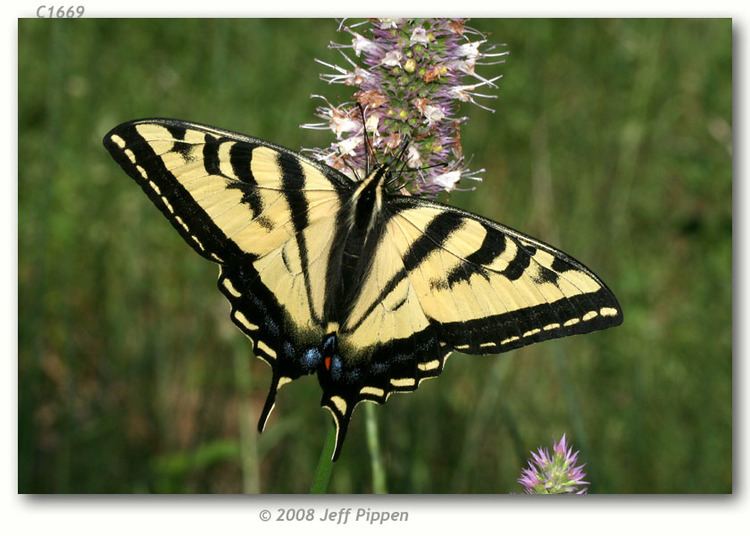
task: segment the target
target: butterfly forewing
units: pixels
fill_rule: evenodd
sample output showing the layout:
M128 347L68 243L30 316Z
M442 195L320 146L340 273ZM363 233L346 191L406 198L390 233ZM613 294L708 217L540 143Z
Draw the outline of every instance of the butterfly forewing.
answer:
M440 326L441 341L465 353L496 353L542 340L601 329L622 323L622 316L619 304L613 294L599 278L575 259L539 241L476 215L420 199L398 198L392 200L390 206L394 213L389 228L403 256L417 258L407 275L419 297L424 313ZM421 240L425 246L415 253L414 247Z

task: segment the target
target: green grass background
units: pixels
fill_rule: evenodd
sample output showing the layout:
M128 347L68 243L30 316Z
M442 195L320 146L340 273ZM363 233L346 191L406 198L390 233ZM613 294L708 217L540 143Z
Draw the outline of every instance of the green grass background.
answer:
M566 434L580 450L594 493L724 493L732 491L731 299L732 30L730 20L475 20L471 23L511 51L505 65L483 68L484 75L504 74L494 114L466 106L470 121L463 131L464 149L475 167L488 169L477 192L453 194L449 202L500 221L563 248L595 270L617 294L626 315L623 326L608 331L539 344L496 357L453 356L441 377L376 409L389 492L519 492L516 482L528 451ZM346 41L333 20L20 20L19 25L19 492L307 492L331 419L319 406L319 387L312 376L284 388L266 432L258 437L254 427L270 380L270 369L251 356L248 342L229 320L226 300L215 290L216 267L196 256L101 146L102 136L118 122L148 116L177 117L241 131L294 148L326 145L330 135L297 128L313 119L312 92L347 99L346 88L325 86L313 58L341 62L326 46L330 40ZM373 490L363 411L357 411L331 482L333 492L368 492Z

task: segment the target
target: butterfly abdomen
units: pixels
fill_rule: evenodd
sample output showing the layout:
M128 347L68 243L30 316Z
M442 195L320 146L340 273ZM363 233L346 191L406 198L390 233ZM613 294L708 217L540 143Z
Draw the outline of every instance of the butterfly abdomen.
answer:
M357 298L362 287L362 283L371 271L376 249L384 231L384 223L381 216L383 180L386 172L386 168L380 168L364 179L353 193L349 203L342 204L337 219L336 234L329 264L329 292L327 296L327 320L343 323Z

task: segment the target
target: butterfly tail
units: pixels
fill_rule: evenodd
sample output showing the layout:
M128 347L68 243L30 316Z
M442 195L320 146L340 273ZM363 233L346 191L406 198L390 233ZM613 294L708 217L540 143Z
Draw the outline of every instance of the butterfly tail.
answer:
M279 385L280 376L274 373L266 400L258 421L258 432L262 433L269 417L275 406L275 400Z
M339 457L348 428L349 422L355 405L354 401L347 400L341 396L335 395L328 398L324 398L321 405L330 411L332 415L336 429L336 439L331 461L336 461Z

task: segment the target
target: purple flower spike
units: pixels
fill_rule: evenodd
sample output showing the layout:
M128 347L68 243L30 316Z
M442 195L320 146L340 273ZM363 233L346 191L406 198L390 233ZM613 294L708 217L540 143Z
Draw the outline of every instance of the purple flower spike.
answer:
M537 452L531 452L531 458L528 463L528 467L522 470L521 476L518 480L527 494L586 494L588 482L584 480L586 476L583 470L584 465L578 465L578 451L573 452L572 447L568 446L565 433L559 441L553 444L552 456L546 448L539 448Z
M320 76L326 82L355 87L354 101L334 106L323 98L324 105L317 107L316 115L325 122L301 125L305 128L332 130L337 140L325 149L309 149L314 157L352 177L363 177L367 160L364 136L366 132L378 163L387 162L406 145L403 159L407 165L401 175L400 193L434 196L441 192L459 189L459 184L467 180L478 181L482 170L472 171L466 168L460 140L460 128L468 118L456 115L459 102L470 102L491 111L481 100L498 98L490 93L500 76L485 78L476 72L476 66L501 63L507 52L497 52L482 34L466 26L466 19L372 19L352 24L341 23L339 30L348 36L348 43L332 43L330 47L339 50L346 63L343 67L316 60L331 71ZM364 109L364 126L358 104Z

